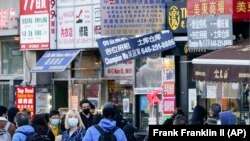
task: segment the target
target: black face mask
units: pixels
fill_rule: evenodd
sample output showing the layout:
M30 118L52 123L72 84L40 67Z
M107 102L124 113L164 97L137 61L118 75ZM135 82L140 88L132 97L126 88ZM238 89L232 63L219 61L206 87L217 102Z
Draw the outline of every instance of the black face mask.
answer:
M86 115L90 113L90 109L83 109L83 113Z

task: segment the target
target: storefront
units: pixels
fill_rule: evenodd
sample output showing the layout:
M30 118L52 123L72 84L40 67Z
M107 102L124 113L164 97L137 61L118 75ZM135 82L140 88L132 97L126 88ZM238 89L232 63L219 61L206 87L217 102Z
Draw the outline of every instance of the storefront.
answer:
M0 56L0 61L1 59L0 68L0 105L8 106L10 105L14 105L14 96L15 86L21 84L21 83L24 79L24 60L25 54L22 53L24 52L19 51L19 28L18 24L19 18L19 1L13 0L4 0L0 2Z
M193 77L197 82L197 96L201 98L197 99L206 107L209 108L210 105L214 103L219 103L222 107L223 111L227 110L231 110L237 115L238 119L237 124L244 124L248 121L249 117L249 96L250 69L249 65L250 57L249 45L250 41L248 38L244 40L239 42L234 45L225 47L225 48L218 50L212 52L192 60L194 66L193 71Z

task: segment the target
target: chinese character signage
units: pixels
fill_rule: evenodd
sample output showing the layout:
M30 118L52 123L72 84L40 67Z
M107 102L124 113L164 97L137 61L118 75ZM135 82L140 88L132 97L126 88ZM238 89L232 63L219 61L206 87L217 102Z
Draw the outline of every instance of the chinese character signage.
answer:
M163 97L175 97L175 81L168 82L166 81L164 82L163 83L163 89L162 87L163 91Z
M56 32L57 34L56 29L56 24L57 26L56 19L56 15L57 17L56 12L56 0L50 0L50 49L56 49Z
M57 18L57 24L58 28L57 33L57 38L58 42L57 45L57 49L65 49L86 48L92 48L97 47L96 39L102 37L101 34L101 25L100 8L100 4L93 4L87 5L85 4L87 3L76 6L67 6L59 7L57 11L58 11ZM78 0L79 3L82 0Z
M250 21L250 0L233 0L233 9L234 9L233 13L233 17L234 21Z
M188 16L197 16L214 15L232 15L233 13L233 8L232 4L233 4L232 0L187 0L187 6Z
M73 60L78 54L81 51L79 50L60 50L58 51L47 51L39 60L36 65L31 70L31 72L60 72L65 70L66 68Z
M15 91L15 96L16 102L15 100L17 108L19 108L19 111L23 111L21 110L26 109L31 112L31 116L33 116L35 113L35 88L32 86L16 86Z
M161 32L157 32L138 37L133 38L129 40L127 40L110 45L110 42L105 42L101 39L97 40L98 44L101 54L105 67L117 64L126 61L134 59L140 57L149 55L154 53L173 48L176 46L175 43L173 36L171 31L163 31Z
M163 114L174 114L175 110L176 103L175 102L175 98L173 97L166 97L162 99L162 108Z
M129 35L144 34L163 30L165 26L165 0L129 0L125 1L113 0L102 0L101 3L101 25L102 35Z
M18 0L11 0L5 1L7 0L1 0L0 3L0 36L18 35L19 35L19 25L18 27L19 21L19 10L20 5Z
M20 0L20 49L23 50L46 50L50 49L50 18L50 0Z
M92 6L90 5L86 5L88 6L83 6L75 7L75 48L88 48L92 47L93 39L93 27L92 29L93 24L92 15L93 11L92 10Z
M166 21L167 21L166 23L167 29L171 30L174 33L187 33L187 29L186 25L187 19L187 15L186 0L184 1L167 1L167 5L166 12L167 16Z
M222 15L218 16L207 16L203 17L201 16L189 17L187 21L188 27L188 43L190 48L197 49L218 49L224 47L228 45L232 45L233 41L231 40L233 39L232 34L232 16L228 15Z
M74 8L72 7L67 7L65 8L58 8L57 13L57 25L58 29L57 36L57 49L73 49L74 47Z
M134 61L132 60L128 61L112 66L108 67L105 68L104 75L106 77L123 77L127 76L132 77L134 73Z

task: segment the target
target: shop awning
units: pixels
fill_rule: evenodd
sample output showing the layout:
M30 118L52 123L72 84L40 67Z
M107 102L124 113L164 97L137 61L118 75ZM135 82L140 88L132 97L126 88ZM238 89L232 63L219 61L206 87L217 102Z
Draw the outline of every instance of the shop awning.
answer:
M41 57L37 63L31 70L31 72L61 72L65 70L69 64L73 61L75 57L79 54L80 50L59 50L55 51L46 51L46 53Z
M205 81L226 82L245 82L249 83L250 81L250 39L246 39L242 41L231 46L228 46L222 49L217 50L207 54L199 57L192 60L193 66L193 79L199 81Z

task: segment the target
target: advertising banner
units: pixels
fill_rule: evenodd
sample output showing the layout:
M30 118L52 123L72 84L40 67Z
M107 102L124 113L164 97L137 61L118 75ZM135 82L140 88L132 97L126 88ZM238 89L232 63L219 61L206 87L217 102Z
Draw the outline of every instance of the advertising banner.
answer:
M163 0L155 0L157 1L149 0L137 1L129 0L125 1L113 0L102 0L101 3L101 15L102 19L101 24L102 35L128 35L145 34L147 33L160 31L164 29L165 25L165 1Z
M197 16L214 15L232 15L233 13L233 0L187 0L187 7L188 15L189 17L193 16Z
M250 0L233 0L233 20L236 21L250 21Z
M50 18L50 0L37 1L33 0L21 0L20 3L20 50L46 50L50 49Z
M186 24L187 20L187 13L186 0L182 1L167 1L166 14L167 14L166 21L167 21L166 24L168 30L170 30L174 33L187 33L187 28Z
M92 28L93 34L93 47L98 47L98 45L96 41L96 39L98 39L102 37L101 32L101 17L100 8L100 4L96 4L98 5L93 5L93 24L92 22L93 28L92 26L93 30Z
M74 7L65 8L58 8L57 11L57 29L58 27L57 36L57 49L74 49L74 22L75 24L74 17Z
M171 82L163 82L163 87L162 85L163 89L162 87L163 91L163 97L175 97L175 82L173 81Z
M92 36L93 38L92 17L92 6L90 5L86 5L88 6L83 6L75 7L75 48L88 48L92 47L93 40Z
M175 110L176 103L175 102L175 97L164 97L162 101L162 108L163 114L174 114Z
M56 29L57 24L56 19L56 15L57 17L56 12L56 0L50 0L50 49L56 49L56 38L57 34Z
M233 41L232 32L232 16L230 15L222 15L218 16L201 16L189 17L187 21L188 27L188 43L190 48L197 49L217 49L222 48L228 45L232 45Z
M128 61L115 65L108 67L105 68L104 72L104 76L107 77L125 77L127 76L132 77L134 73L134 62L135 61L132 60Z
M150 55L150 54L173 48L176 46L175 43L172 33L173 32L167 31L163 31L161 32L157 32L137 37L110 45L110 43L108 42L103 42L103 40L97 40L98 44L104 64L105 67L117 64L121 62L122 62L134 59L140 57Z
M15 100L16 98L15 104L19 110L19 111L23 111L21 110L25 109L31 112L31 115L32 117L35 113L35 88L32 86L16 86L15 91Z

